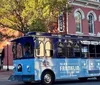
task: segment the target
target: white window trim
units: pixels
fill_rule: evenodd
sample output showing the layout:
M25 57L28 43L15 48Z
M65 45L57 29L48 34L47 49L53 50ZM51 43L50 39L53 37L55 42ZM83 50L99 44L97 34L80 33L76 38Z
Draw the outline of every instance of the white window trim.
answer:
M100 32L98 32L97 35L97 37L100 37Z
M89 33L90 36L95 36L97 34L92 33Z
M82 17L80 28L80 32L76 31L76 34L80 34L81 33L82 35L82 20L85 19L85 15L83 11L81 11L83 10L79 8L75 10L74 13L74 17L75 19L75 14L76 12L80 12ZM76 22L76 21L75 20L75 22Z
M98 20L100 23L100 16L99 14Z
M81 11L83 10L79 8L75 10L74 13L74 19L75 17L75 13L79 11L81 13L82 17L82 19L85 19L85 15L83 11Z
M89 20L89 17L88 17L91 12L94 16L94 21L98 20L97 19L96 13L92 10L88 12L87 16L87 20Z
M83 35L85 34L81 32L77 32L76 30L76 34L79 35Z
M89 20L89 17L88 17L90 14L91 12L93 14L94 18L94 23L97 19L96 13L92 10L88 12L87 17L87 20ZM94 28L95 30L94 25L93 23L93 33L89 33L90 36L94 36L95 35L94 32Z

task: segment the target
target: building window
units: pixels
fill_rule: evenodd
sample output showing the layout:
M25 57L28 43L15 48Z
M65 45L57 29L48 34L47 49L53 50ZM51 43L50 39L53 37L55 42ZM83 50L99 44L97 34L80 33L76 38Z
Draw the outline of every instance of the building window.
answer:
M94 31L95 27L94 29L94 23L97 19L96 13L95 12L91 10L91 11L88 12L87 16L88 24L89 34L93 34L94 36Z
M89 33L94 33L94 17L92 13L90 13L88 17L88 23L89 29Z
M44 57L44 45L43 41L37 39L35 42L35 53L36 57Z
M79 8L74 11L74 15L76 26L76 33L79 34L77 33L82 34L83 34L82 31L82 20L85 19L85 15L83 11L81 11L83 10Z
M76 26L76 32L82 32L82 16L80 12L78 10L75 14L75 18Z

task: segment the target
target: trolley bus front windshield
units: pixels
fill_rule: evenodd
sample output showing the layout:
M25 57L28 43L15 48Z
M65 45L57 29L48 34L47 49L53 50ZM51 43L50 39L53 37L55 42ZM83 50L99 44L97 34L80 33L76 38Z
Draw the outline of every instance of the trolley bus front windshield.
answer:
M33 39L31 37L30 39L28 38L19 38L21 39L14 41L16 42L13 42L12 50L14 59L28 58L33 57L34 52L33 47L34 46ZM23 40L23 39L24 39L24 43Z

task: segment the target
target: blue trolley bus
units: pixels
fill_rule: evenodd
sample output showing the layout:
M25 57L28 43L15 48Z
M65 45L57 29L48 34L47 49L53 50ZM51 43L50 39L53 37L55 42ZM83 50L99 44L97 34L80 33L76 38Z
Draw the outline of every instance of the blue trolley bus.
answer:
M100 37L86 36L82 36L63 34L64 35L57 34L45 33L31 32L30 32L25 35L25 36L12 40L13 45L12 48L13 55L14 59L13 61L14 65L13 73L10 77L9 80L16 81L14 80L21 81L22 81L26 83L29 83L37 81L41 81L43 85L51 85L55 80L70 79L74 79L76 78L80 80L86 80L89 78L95 77L98 79L100 79Z

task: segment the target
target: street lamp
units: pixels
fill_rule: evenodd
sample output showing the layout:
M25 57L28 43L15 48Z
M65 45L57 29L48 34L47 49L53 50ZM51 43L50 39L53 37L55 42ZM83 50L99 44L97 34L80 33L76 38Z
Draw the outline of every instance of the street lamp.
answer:
M9 59L8 56L9 58L8 52L9 48L8 50L9 44L9 42L7 42L7 48L6 46L7 55L6 53L7 57L7 71L9 71Z

